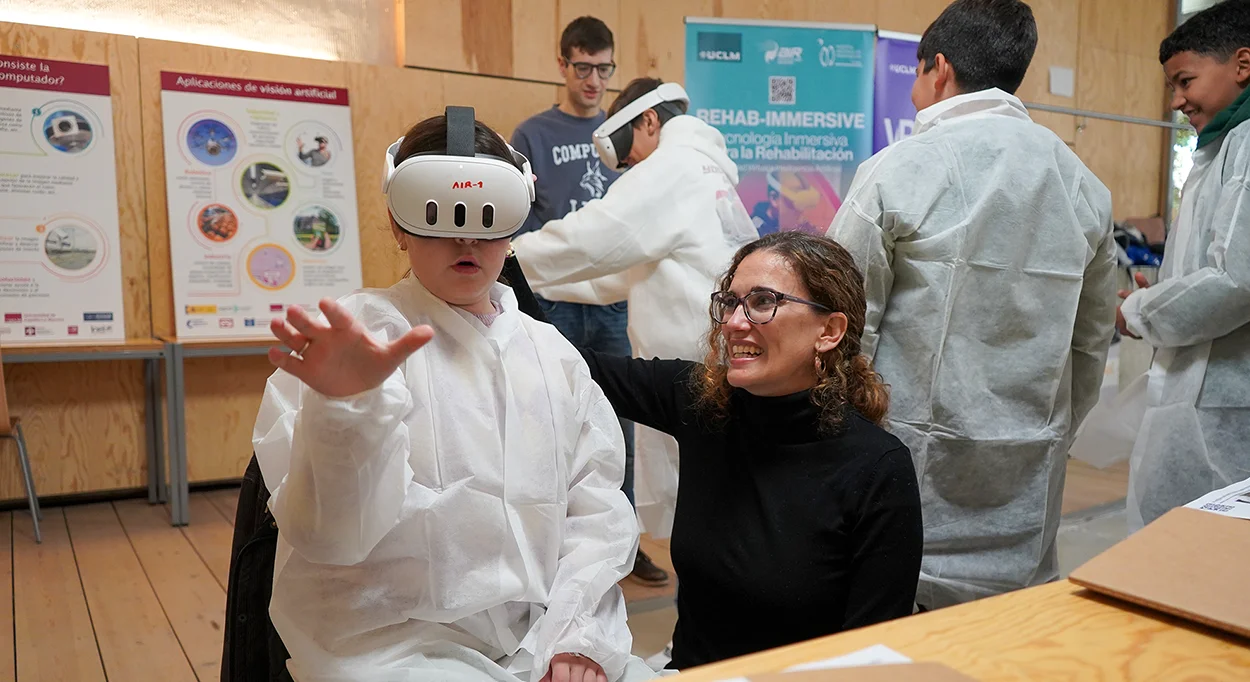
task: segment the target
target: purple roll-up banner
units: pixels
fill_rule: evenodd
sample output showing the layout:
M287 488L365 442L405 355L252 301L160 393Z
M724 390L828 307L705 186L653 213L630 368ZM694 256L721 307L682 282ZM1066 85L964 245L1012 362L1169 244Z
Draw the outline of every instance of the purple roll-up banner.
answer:
M879 30L875 54L875 112L873 148L874 153L911 135L917 111L911 101L911 92L916 77L917 51L921 36Z

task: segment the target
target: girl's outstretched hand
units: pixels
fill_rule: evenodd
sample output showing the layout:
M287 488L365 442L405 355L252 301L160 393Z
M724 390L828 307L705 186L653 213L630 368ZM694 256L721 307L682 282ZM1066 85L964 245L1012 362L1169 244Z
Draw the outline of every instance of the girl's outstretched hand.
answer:
M271 331L293 353L272 347L267 354L271 363L296 377L316 391L331 398L343 398L367 391L381 385L407 357L421 348L433 338L434 330L428 326L415 327L393 342L379 341L370 336L365 326L334 300L325 298L318 305L325 317L324 321L314 320L302 307L288 307L286 319L273 319L270 325Z
M553 657L548 673L543 677L541 682L607 682L606 676L602 668L594 661L586 657L573 654L563 653Z

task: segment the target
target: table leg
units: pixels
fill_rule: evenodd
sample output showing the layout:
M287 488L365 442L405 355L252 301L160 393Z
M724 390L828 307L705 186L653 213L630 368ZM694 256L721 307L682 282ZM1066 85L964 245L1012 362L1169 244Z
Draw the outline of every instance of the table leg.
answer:
M168 484L166 476L166 456L168 449L166 444L164 423L160 416L165 413L165 419L168 420L169 401L167 397L163 404L161 400L160 375L156 359L148 361L152 364L152 379L150 388L152 405L152 429L154 448L155 474L157 503L163 504L168 502ZM170 364L166 353L160 360L167 371Z
M186 442L184 374L184 360L181 346L176 343L171 343L166 345L169 365L167 373L167 398L169 402L170 500L172 525L183 526L189 524L189 495L186 459L187 455Z
M156 444L155 425L158 421L154 407L156 402L154 392L156 366L154 360L148 359L144 361L144 392L145 404L144 408L145 438L147 461L146 473L149 504L156 504L160 502L161 477L159 475L159 458Z

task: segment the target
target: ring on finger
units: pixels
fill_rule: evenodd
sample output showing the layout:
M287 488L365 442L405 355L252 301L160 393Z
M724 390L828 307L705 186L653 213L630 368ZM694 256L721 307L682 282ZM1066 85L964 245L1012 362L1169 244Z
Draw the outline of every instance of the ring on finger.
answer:
M311 345L312 341L307 339L302 348L295 353L302 358L307 350Z

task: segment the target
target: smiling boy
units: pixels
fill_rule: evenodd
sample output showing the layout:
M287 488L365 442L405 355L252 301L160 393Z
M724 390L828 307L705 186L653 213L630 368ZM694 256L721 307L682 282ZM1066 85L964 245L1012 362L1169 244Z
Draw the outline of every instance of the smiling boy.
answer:
M1122 332L1148 341L1157 350L1149 378L1149 404L1132 454L1128 500L1129 525L1135 529L1208 492L1250 476L1250 327L1250 124L1250 1L1227 0L1192 17L1160 44L1160 61L1173 92L1172 107L1186 115L1200 134L1194 165L1183 190L1181 209L1168 239L1158 285L1120 294L1125 298L1117 319Z

